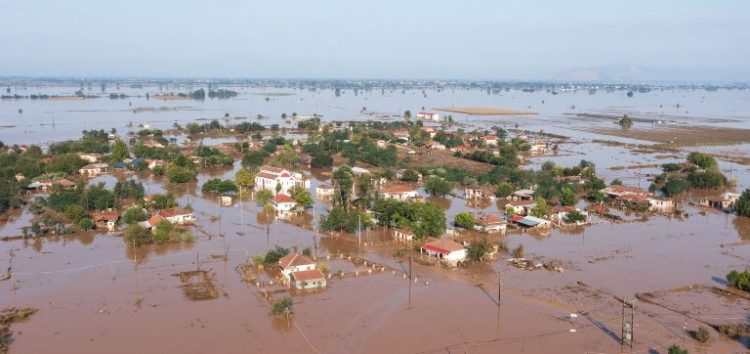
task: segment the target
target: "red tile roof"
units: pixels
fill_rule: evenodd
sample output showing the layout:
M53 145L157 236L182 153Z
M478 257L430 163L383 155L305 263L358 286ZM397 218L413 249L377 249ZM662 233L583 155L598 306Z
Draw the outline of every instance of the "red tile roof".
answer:
M405 185L392 185L387 187L383 190L384 193L388 193L392 194L397 193L403 193L412 192L416 190L412 187Z
M293 198L287 195L283 194L276 194L273 199L275 203L279 204L280 203L293 203L295 202Z
M315 280L324 279L323 273L318 269L311 269L313 270L299 271L291 273L291 277L298 281L310 281Z
M283 268L294 267L298 266L305 265L315 264L315 262L305 256L298 253L290 253L290 254L279 259L279 265Z
M185 209L179 208L168 208L170 209L165 209L158 212L158 214L164 217L172 217L180 215L186 215L193 214L193 213Z
M462 245L454 241L445 238L441 238L434 241L426 243L422 245L422 249L428 250L436 252L447 255L453 252L459 251L465 249Z
M479 225L484 226L496 225L501 224L505 224L505 221L500 217L496 215L492 214L487 214L478 218L476 223Z

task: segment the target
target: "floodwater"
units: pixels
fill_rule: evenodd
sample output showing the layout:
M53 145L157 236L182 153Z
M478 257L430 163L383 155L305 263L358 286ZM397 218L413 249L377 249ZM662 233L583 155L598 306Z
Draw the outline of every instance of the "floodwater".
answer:
M191 205L199 221L193 228L195 242L129 249L118 234L97 233L0 242L0 262L7 262L13 249L12 279L0 282L0 302L5 306L32 306L41 310L27 321L12 326L16 338L11 353L130 353L138 351L172 353L243 352L350 353L528 352L532 353L592 351L614 353L620 351L621 298L632 300L637 294L660 292L664 304L695 315L687 318L657 305L636 302L636 351L646 352L650 347L661 353L673 342L695 350L697 346L685 333L706 321L737 323L747 321L750 305L742 299L718 301L712 291L671 292L685 286L722 287L725 273L750 265L750 220L714 211L702 214L702 210L683 201L686 218L629 214L622 224L596 219L593 225L570 231L552 230L549 234L515 233L490 238L504 239L510 248L523 244L527 258L555 262L564 268L562 273L544 270L527 271L510 266L504 258L458 271L413 264L416 281L409 286L407 259L392 256L402 246L389 241L387 233L381 229L362 232L362 244L351 234L322 235L311 230L329 205L318 200L312 210L292 220L304 228L262 212L250 196L222 207L216 197L201 194L199 186L209 178L232 178L240 164L202 172L196 184L169 187L161 177L141 177L148 193L174 193L181 205ZM349 90L337 99L329 89L315 92L286 89L296 95L265 97L251 94L264 89L240 88L243 94L231 100L159 101L135 97L122 100L46 101L0 101L1 125L18 125L14 128L0 128L0 139L8 143L46 143L50 139L76 138L82 129L115 127L122 133L129 121L167 128L176 120L182 124L200 118L219 118L226 112L253 120L258 113L272 117L261 123L282 123L280 113L323 114L325 119L365 119L361 109L392 114L440 106L495 106L540 111L540 116L478 119L454 114L468 124L512 126L518 121L521 128L571 136L576 143L561 144L558 154L531 158L531 169L548 160L567 167L585 159L595 162L599 175L645 188L654 169L609 169L613 167L680 161L686 153L665 153L677 158L629 151L622 147L590 143L601 138L577 129L576 124L604 124L577 121L563 114L581 111L601 113L634 112L655 117L663 113L683 121L715 119L728 126L750 118L750 102L745 91L654 91L627 98L624 92L534 94L511 91L489 96L483 91L454 90L428 91L426 99L419 91L361 92L356 96ZM340 254L359 256L383 265L389 270L372 274L333 276L326 290L294 295L294 320L273 320L269 304L255 285L244 282L236 268L251 256L262 254L276 246L314 249L318 257ZM213 271L220 296L214 300L192 301L183 296L180 279L172 274L199 269ZM473 203L451 196L443 198L425 197L445 208L448 220L463 210L498 212L500 203ZM738 190L750 186L749 167L721 162L722 168L739 181ZM27 211L0 227L1 236L17 236L30 218ZM707 350L711 352L741 352L741 343L726 339L716 339ZM25 94L75 91L78 87L28 87ZM184 107L163 111L132 113L134 107ZM334 269L353 270L347 262L330 261ZM105 175L92 181L113 185L116 178ZM326 180L317 172L310 191ZM127 94L145 94L145 90L122 88ZM498 274L502 282L500 306L498 311ZM166 91L186 92L186 86Z

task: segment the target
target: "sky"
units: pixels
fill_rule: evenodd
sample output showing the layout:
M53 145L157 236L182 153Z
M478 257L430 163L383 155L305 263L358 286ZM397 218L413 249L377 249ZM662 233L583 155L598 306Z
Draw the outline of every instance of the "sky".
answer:
M0 0L0 76L126 77L298 78L449 79L509 80L553 79L575 68L616 68L635 65L656 77L730 81L750 80L750 1L542 1L491 1L319 0L315 1L287 0L127 0Z

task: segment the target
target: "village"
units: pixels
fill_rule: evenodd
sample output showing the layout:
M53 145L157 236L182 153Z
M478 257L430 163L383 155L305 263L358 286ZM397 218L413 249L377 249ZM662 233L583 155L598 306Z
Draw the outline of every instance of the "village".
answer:
M230 124L229 118L156 130L147 124L128 126L128 132L84 130L81 139L54 143L45 150L33 145L2 146L16 195L12 202L19 206L27 204L30 221L17 235L5 237L4 242L85 234L108 235L121 238L135 262L145 248L173 245L189 245L204 239L227 239L226 230L241 225L237 235L245 235L244 227L262 231L268 240L264 252L247 253L237 270L243 282L252 285L258 295L267 300L273 319L293 318L295 301L320 294L351 277L364 284L374 278L367 275L390 274L426 288L443 274L468 281L495 264L506 264L519 272L545 270L553 274L570 271L570 265L560 259L526 251L523 242L548 237L554 232L585 233L585 229L605 224L621 228L653 218L682 220L688 216L687 208L700 207L704 216L716 212L745 215L750 192L732 191L732 182L720 172L715 157L693 151L682 161L660 165L661 173L651 175L648 190L615 179L605 180L594 163L583 158L576 165L560 166L544 158L556 156L569 142L567 137L506 126L467 130L451 116L423 110L413 116L407 110L397 121L324 121L316 115L286 117L284 126L245 122ZM199 269L179 271L187 299L212 300L221 297L213 275L199 266L205 261L195 261ZM312 236L312 248L305 242L272 244L274 221L297 228ZM239 220L222 217L224 208L239 209ZM506 239L515 235L529 237L511 248ZM324 242L342 242L348 246L318 249ZM690 190L713 190L707 195L685 197ZM12 282L15 270L12 259L4 279ZM229 248L222 254L211 254L214 259L228 259ZM245 217L258 220L258 225L242 221Z

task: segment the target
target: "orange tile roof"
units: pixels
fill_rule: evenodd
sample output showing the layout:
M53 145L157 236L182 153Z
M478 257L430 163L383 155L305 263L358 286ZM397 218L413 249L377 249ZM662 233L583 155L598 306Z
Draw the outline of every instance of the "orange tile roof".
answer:
M311 269L313 270L299 271L291 273L291 277L298 281L309 281L321 279L325 279L323 273L318 269Z
M421 247L424 249L434 251L443 254L448 254L457 251L463 250L464 248L462 245L454 241L445 238L441 238L434 241L426 243Z
M293 267L297 266L315 264L315 262L305 256L298 253L290 253L290 254L279 259L279 265L283 268Z
M383 192L386 193L404 193L411 192L415 191L415 189L409 186L405 185L393 185L386 187Z
M295 202L293 198L287 195L283 194L276 194L273 199L275 203L293 203Z

